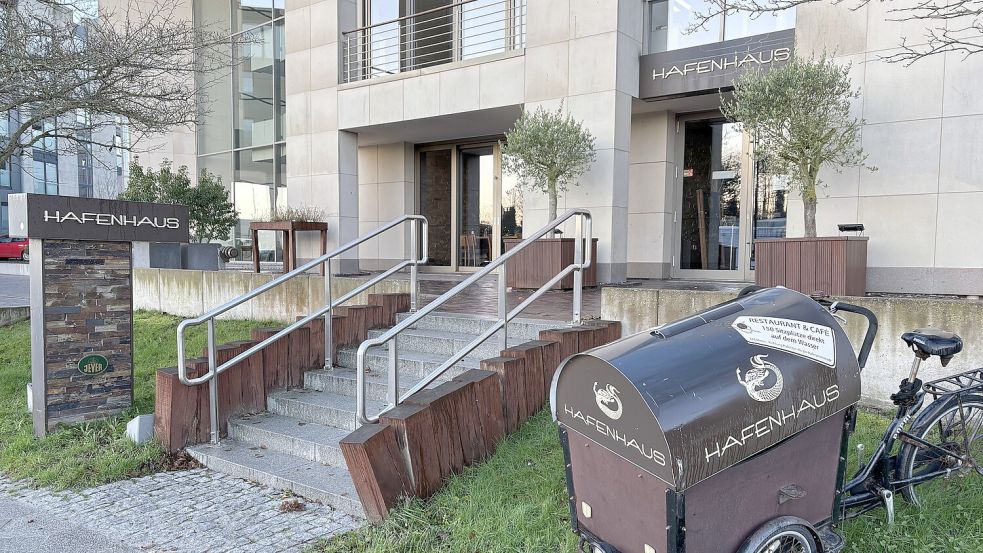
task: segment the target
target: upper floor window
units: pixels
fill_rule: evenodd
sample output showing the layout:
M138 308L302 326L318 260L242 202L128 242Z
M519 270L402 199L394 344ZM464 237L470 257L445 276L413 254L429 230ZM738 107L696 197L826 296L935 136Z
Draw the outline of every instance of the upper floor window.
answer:
M689 29L696 20L697 15L712 11L713 3L706 0L649 0L646 5L647 52L651 53L668 51L746 37L795 27L795 11L794 7L776 14L763 14L756 16L743 12L715 16L696 29Z

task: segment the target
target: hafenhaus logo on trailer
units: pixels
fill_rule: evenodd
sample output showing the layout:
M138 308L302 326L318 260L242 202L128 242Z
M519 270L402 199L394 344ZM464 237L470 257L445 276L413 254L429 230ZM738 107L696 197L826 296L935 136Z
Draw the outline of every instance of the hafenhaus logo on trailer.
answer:
M621 419L623 408L620 397L618 396L619 392L613 385L609 384L603 388L598 389L598 382L594 382L595 401L600 410L607 416L613 420Z
M778 398L783 390L783 376L778 366L764 359L769 355L754 355L750 360L752 367L742 376L740 368L736 369L738 382L743 385L752 399L761 402L769 402Z

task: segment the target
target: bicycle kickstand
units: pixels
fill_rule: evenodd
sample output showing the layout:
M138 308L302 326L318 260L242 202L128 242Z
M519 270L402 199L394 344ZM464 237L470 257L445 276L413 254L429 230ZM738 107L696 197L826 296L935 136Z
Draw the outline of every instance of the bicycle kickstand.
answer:
M887 515L887 521L889 526L893 526L895 521L894 496L893 491L886 489L881 489L879 492L880 497L884 505Z

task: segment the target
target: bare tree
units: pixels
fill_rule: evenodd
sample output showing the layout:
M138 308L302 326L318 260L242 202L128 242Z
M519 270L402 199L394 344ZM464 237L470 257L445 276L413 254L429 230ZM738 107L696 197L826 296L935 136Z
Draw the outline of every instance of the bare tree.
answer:
M98 132L121 122L129 125L131 138L164 133L179 126L192 127L207 110L207 88L210 83L197 75L213 75L234 63L236 45L227 33L200 28L178 14L180 3L163 0L133 0L117 9L95 8L93 0L0 0L0 114L13 113L7 135L0 138L0 164L40 141L57 142L59 149L72 150L93 145L109 148L136 149L140 139L134 138L126 144L113 143L114 132Z
M983 52L983 0L917 0L915 4L888 10L888 20L897 22L919 20L926 21L926 28L922 37L905 37L899 45L900 52L882 58L887 61L909 64L928 56L950 52L958 52L966 56ZM709 21L723 14L746 13L755 18L768 14L773 15L797 6L824 1L845 6L855 10L867 5L871 0L707 0L706 8L694 14L694 19L689 28L690 32L704 28Z

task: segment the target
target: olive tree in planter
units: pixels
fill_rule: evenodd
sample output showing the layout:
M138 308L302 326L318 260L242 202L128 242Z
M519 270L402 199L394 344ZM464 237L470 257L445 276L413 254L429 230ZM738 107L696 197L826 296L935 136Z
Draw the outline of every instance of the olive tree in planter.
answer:
M817 58L793 58L783 65L764 70L751 71L737 78L732 98L722 98L722 113L732 121L740 123L754 143L756 157L765 159L774 172L786 174L788 181L788 190L800 193L803 202L805 239L756 240L756 278L759 284L770 285L782 284L809 293L819 290L833 294L863 293L866 263L866 237L840 237L816 238L817 189L824 185L818 176L822 168L862 167L873 170L866 162L867 157L860 144L860 133L863 122L850 114L850 102L859 97L859 91L852 88L848 66L839 65L824 55ZM819 242L828 242L825 249L819 247Z
M168 257L175 258L180 255L180 268L193 269L216 270L220 267L218 251L221 244L212 242L228 240L238 220L238 214L220 177L204 170L200 174L197 182L193 184L187 166L182 166L175 171L169 161L165 160L158 171L142 167L136 162L131 163L127 189L117 197L122 200L185 205L189 208L189 224L192 243L184 246L175 244L161 245L151 249L151 265L156 266L153 252L175 249L180 253L171 253ZM174 263L168 262L165 268L177 268Z
M506 135L506 139L501 145L503 171L516 177L518 185L526 191L546 194L548 198L548 221L557 219L557 207L559 195L570 187L579 185L578 178L585 173L596 159L595 138L581 123L570 116L561 105L554 112L539 106L535 111L523 113ZM515 269L508 271L508 285L517 288L538 288L566 266L574 262L574 239L544 239L533 247L526 248L514 261ZM585 274L584 284L589 285L596 284L596 262ZM557 284L557 288L571 288L573 276ZM506 250L521 241L517 239L505 240Z

